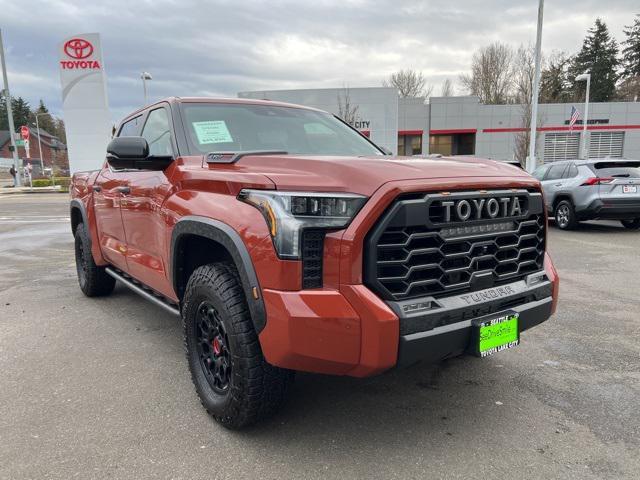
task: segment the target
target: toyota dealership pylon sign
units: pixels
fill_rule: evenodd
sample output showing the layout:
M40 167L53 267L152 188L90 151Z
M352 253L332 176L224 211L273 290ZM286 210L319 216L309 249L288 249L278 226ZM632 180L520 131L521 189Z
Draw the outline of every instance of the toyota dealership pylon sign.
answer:
M70 168L72 172L100 168L104 160L107 146L111 133L111 121L108 105L106 86L106 78L99 33L74 35L64 40L59 47L59 58L63 106Z

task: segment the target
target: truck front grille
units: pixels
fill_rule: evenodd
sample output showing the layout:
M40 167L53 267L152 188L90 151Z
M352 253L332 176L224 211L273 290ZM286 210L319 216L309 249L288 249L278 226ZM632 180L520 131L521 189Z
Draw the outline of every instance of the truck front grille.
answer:
M545 221L541 193L523 190L509 191L455 192L447 194L413 194L400 197L390 206L366 238L364 274L366 284L386 300L402 300L425 296L439 297L479 290L515 281L543 268L545 245ZM465 204L461 210L464 218L469 213L469 218L463 221L456 217L455 202L465 200L472 207L485 206L491 198L497 199L501 210L492 218L485 209L478 213L477 208L468 212ZM519 214L512 215L507 198L512 200L518 197Z

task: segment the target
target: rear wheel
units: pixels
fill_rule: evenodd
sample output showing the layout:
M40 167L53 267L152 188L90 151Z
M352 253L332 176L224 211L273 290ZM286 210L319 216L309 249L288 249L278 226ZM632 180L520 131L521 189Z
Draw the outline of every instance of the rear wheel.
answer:
M182 311L185 350L194 386L203 406L211 416L227 428L237 429L256 422L278 410L284 402L293 378L293 372L271 366L264 359L248 308L240 280L233 265L225 263L207 265L197 268L189 279L185 294Z
M626 228L632 230L636 230L640 229L640 218L635 218L637 219L629 220L621 220L622 225Z
M115 279L106 273L105 268L97 266L94 260L91 252L89 234L84 224L80 223L76 228L75 237L75 256L77 275L80 288L85 295L89 297L102 296L108 295L113 291L115 284Z
M559 228L564 230L568 230L576 228L578 223L574 208L571 202L567 200L563 200L558 203L555 209L554 215L556 224Z

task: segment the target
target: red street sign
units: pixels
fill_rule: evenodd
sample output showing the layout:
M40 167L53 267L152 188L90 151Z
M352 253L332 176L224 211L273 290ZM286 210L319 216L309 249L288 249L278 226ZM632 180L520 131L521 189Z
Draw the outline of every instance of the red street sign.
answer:
M30 136L30 132L28 127L26 126L22 126L20 130L21 135L22 139L28 141Z

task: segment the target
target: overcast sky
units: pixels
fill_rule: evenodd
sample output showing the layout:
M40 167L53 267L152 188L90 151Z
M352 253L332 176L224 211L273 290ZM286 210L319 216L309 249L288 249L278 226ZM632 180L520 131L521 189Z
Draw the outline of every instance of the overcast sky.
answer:
M534 0L460 0L414 1L392 0L370 1L359 0L229 1L151 0L70 1L58 0L0 0L0 27L3 31L12 95L24 97L34 106L41 97L54 113L61 114L61 98L56 47L63 38L79 33L97 32L101 34L112 117L117 120L143 103L140 71L150 71L154 78L149 84L151 100L173 95L236 96L237 91L270 89L378 86L391 72L404 68L420 69L436 87L434 93L438 95L441 82L448 77L455 81L459 74L468 70L473 50L497 39L512 44L534 43L538 1ZM553 50L578 51L587 30L598 16L603 18L618 41L623 40L622 27L632 23L634 13L640 13L639 0L546 0L543 48L547 53Z

